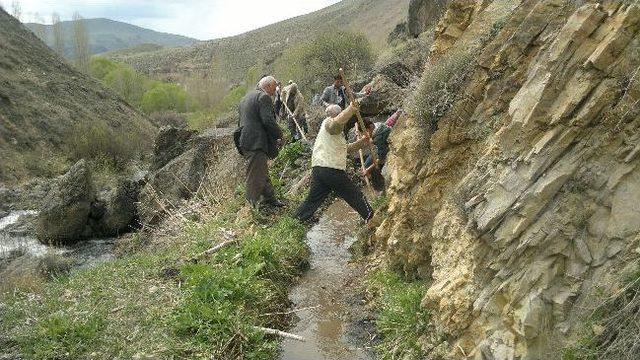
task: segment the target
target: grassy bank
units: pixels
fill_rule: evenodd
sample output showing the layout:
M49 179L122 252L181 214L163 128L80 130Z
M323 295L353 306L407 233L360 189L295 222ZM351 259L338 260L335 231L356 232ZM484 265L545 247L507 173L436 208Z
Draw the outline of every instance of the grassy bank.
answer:
M307 250L302 240L305 230L301 224L288 217L261 219L259 224L250 213L242 217L242 202L237 199L216 215L202 216L203 220L182 222L178 235L155 239L138 251L90 269L74 271L70 274L23 288L19 286L12 292L3 294L0 303L0 353L20 355L28 359L54 358L58 359L167 358L264 359L273 358L277 350L277 340L256 330L254 326L282 328L287 319L277 314L288 306L287 291L306 263ZM207 259L194 263L187 260L222 241L233 233L239 244L225 248Z
M423 359L426 355L420 346L419 337L428 332L428 323L431 315L429 311L421 307L421 301L425 294L427 288L423 282L416 281L408 282L395 273L387 270L375 270L367 276L364 289L376 314L375 324L380 338L376 346L376 350L379 359L401 359L412 360Z

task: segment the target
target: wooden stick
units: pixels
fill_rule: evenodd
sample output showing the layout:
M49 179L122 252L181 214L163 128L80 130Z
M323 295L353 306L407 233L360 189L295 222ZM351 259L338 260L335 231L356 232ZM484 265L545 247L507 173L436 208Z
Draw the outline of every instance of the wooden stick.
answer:
M372 188L372 186L368 177L369 176L364 175L364 173L366 170L363 151L362 149L359 149L359 154L361 165L362 170L366 185L370 188Z
M320 305L316 305L318 306L313 306L309 307L299 308L284 312L281 312L267 313L259 315L260 317L279 315L287 315L308 310L312 310L320 307Z
M305 338L298 335L293 334L274 329L255 326L253 328L256 330L264 332L265 334L274 335L299 341L304 342L307 340Z
M298 131L301 135L303 140L306 142L308 142L308 140L305 135L303 131L295 117L291 110L287 107L286 101L282 103L289 114L289 116L291 116L295 124ZM287 93L287 99L289 95Z
M236 244L238 241L233 234L230 234L224 230L221 230L226 236L228 239L205 251L196 255L189 260L189 262L197 262L201 259L210 257L213 254L223 249L232 245ZM228 238L231 237L231 239Z
M355 103L356 99L353 92L351 87L345 76L343 68L339 68L339 73L341 77L346 90L346 92L350 102ZM367 131L365 127L363 119L360 112L359 107L356 111L356 116L362 132ZM374 147L372 143L369 143L369 146L374 165L377 167L378 161L377 154Z

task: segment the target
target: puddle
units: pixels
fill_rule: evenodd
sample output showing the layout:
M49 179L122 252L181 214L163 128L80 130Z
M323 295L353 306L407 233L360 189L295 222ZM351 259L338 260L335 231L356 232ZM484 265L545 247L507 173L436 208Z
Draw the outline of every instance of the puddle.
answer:
M290 298L295 309L302 309L295 313L299 319L296 325L288 332L305 337L305 342L285 339L282 344L281 360L367 360L371 358L364 350L356 347L348 335L349 322L347 318L348 306L348 294L344 290L350 277L350 270L348 262L351 256L348 250L355 240L353 234L359 223L359 216L343 200L337 200L325 211L320 220L308 233L306 240L311 250L310 270L306 272L299 285L293 289Z

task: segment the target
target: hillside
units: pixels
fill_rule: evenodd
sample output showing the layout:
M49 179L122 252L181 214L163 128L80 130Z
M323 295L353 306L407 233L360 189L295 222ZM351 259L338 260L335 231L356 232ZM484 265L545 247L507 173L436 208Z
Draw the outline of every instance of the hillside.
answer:
M154 128L147 119L111 92L105 89L91 78L74 70L20 23L4 11L0 11L0 155L0 182L17 181L28 177L42 175L57 175L57 163L66 163L71 141L79 141L73 134L74 129L101 129L129 137L130 141L139 141L142 146L150 143ZM91 134L84 131L79 135L87 139Z
M86 19L84 21L89 37L89 43L91 54L95 54L128 48L145 44L152 44L170 47L175 46L189 45L198 42L198 40L178 35L154 31L126 23L102 18ZM74 21L63 21L61 24L64 34L65 44L65 57L74 58L73 40ZM37 34L46 34L44 40L51 48L53 45L53 33L51 25L45 25L34 23L27 23L26 26Z
M162 78L177 78L185 74L212 72L213 77L226 80L231 83L242 80L250 67L257 65L261 68L273 62L285 48L309 37L335 28L348 29L366 34L376 49L384 48L389 34L397 24L405 20L410 0L345 0L336 4L312 13L283 21L237 36L203 42L194 45L135 54L110 53L110 57L118 61L124 62L145 73L150 73Z

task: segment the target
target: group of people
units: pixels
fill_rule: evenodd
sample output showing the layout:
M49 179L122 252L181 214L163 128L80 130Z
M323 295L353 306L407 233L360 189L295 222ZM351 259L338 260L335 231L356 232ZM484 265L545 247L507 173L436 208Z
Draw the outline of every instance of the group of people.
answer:
M294 217L302 221L308 221L332 192L346 201L367 222L373 215L373 210L363 193L351 180L346 173L348 154L375 143L379 162L375 163L371 154L367 158L365 167L362 172L365 177L373 169L382 167L388 151L388 135L400 112L395 113L385 124L373 124L370 120L365 121L365 129L357 128L358 138L349 144L347 134L356 123L355 113L359 110L359 102L371 93L371 89L366 87L350 102L348 102L341 76L336 76L333 83L324 90L321 99L325 109L326 118L322 121L313 145L310 190L306 198L294 213ZM304 97L296 84L290 81L287 86L281 87L273 76L264 76L260 80L256 89L245 95L240 102L239 108L240 118L240 132L237 144L239 150L247 161L246 180L246 197L250 204L256 208L262 205L281 207L285 204L276 197L268 172L268 160L276 157L279 149L283 144L283 134L277 122L277 116L287 120L292 141L300 140L308 130L304 105Z

